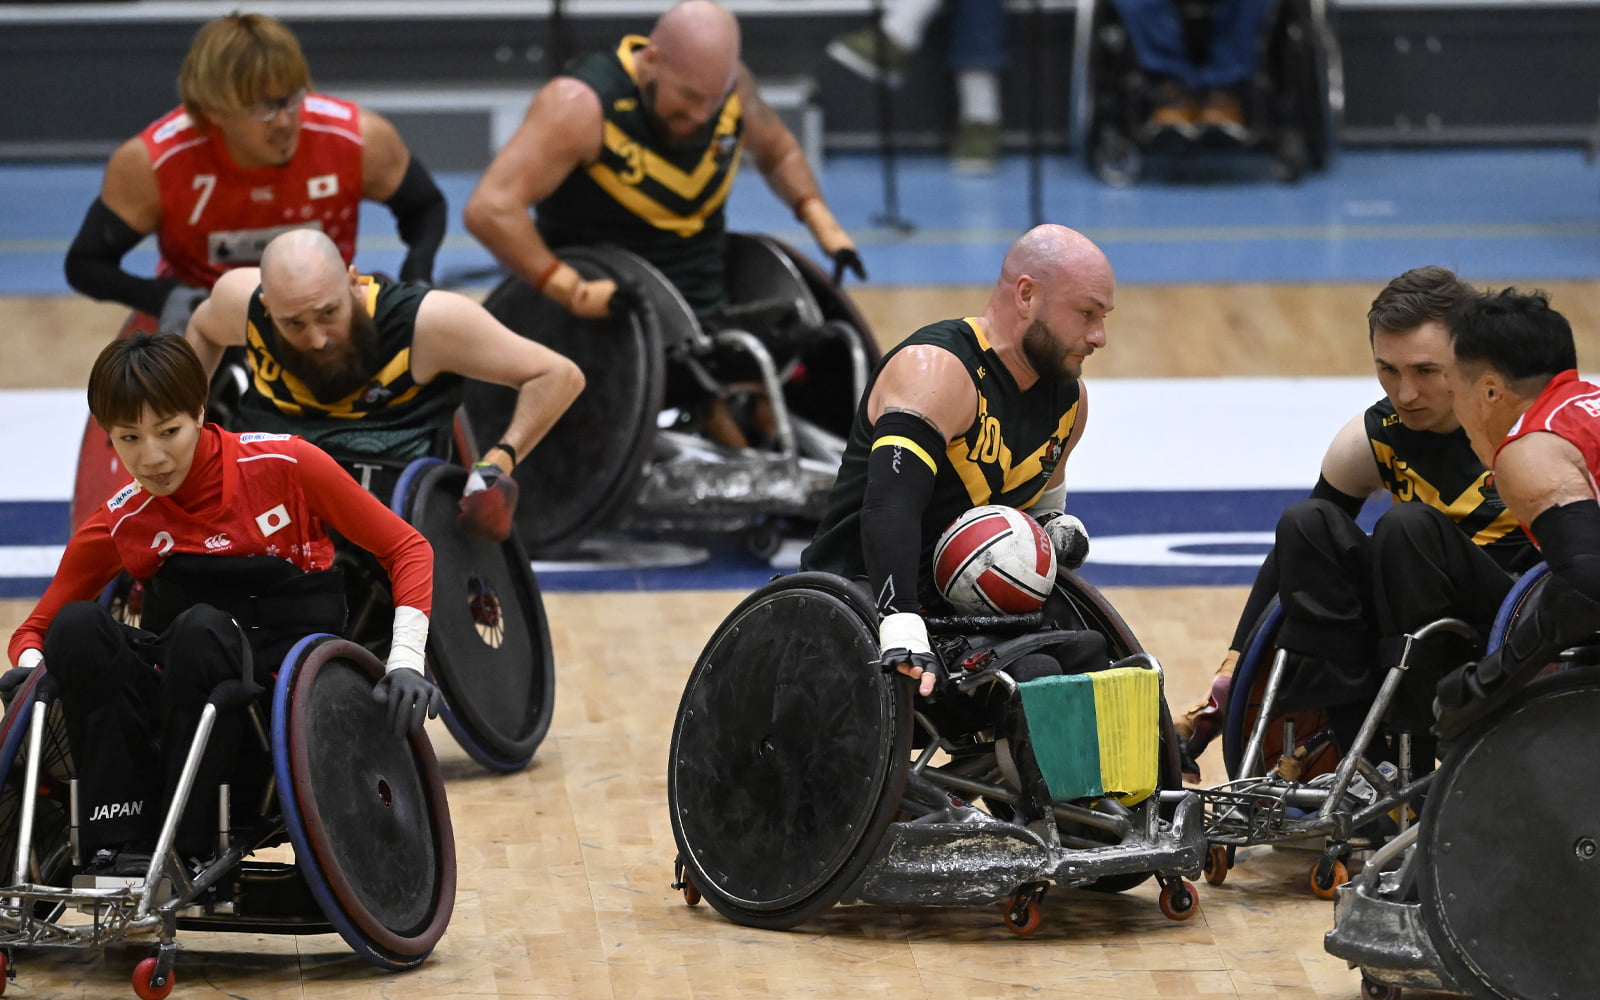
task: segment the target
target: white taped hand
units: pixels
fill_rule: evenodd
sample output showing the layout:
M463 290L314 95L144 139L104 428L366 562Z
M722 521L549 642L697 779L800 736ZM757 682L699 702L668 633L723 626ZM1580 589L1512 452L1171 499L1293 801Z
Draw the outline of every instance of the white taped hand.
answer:
M880 665L894 668L899 672L919 681L919 693L924 696L932 695L940 676L936 657L932 653L925 622L921 615L911 612L899 612L884 616L880 623Z

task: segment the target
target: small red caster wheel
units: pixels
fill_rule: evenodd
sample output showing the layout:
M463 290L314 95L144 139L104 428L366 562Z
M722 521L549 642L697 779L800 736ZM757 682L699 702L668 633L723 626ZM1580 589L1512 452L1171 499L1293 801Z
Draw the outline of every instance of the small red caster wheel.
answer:
M172 993L175 983L175 975L170 972L166 974L164 981L158 986L151 980L157 971L158 959L152 956L144 959L137 964L131 978L134 993L142 1000L165 1000Z
M1014 894L1007 902L1003 909L1003 922L1008 929L1019 936L1028 936L1037 931L1042 924L1042 906L1037 898L1020 899Z
M686 905L690 906L694 906L700 903L702 898L702 894L688 876L684 875L681 880L683 898Z
M1176 921L1185 921L1195 916L1199 910L1199 901L1197 892L1192 884L1182 879L1176 879L1163 886L1158 901L1162 913L1170 919Z
M1401 1000L1402 992L1400 987L1383 985L1363 977L1361 991L1361 1000Z

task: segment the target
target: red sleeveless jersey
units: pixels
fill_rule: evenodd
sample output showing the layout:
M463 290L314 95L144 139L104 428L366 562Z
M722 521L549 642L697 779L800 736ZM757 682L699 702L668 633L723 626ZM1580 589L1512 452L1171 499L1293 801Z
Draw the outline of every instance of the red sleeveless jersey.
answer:
M433 551L424 538L357 483L324 452L297 436L278 434L233 434L209 425L204 428L190 473L173 497L154 497L132 481L109 498L73 533L51 584L33 611L13 635L9 650L12 661L26 648L42 648L44 635L56 612L69 601L93 599L124 568L137 580L152 577L170 555L183 553L225 556L265 555L279 557L310 573L333 566L333 549L327 525L376 557L388 574L396 604L431 612ZM175 501L178 495L189 499L187 508Z
M1551 380L1512 427L1495 451L1496 458L1500 450L1513 441L1532 433L1551 432L1574 445L1579 451L1589 472L1591 488L1600 496L1600 488L1595 481L1600 472L1600 386L1579 379L1576 370L1566 370Z
M318 227L335 242L347 264L354 258L362 193L362 142L357 105L318 94L308 94L300 114L301 130L296 150L288 166L242 169L234 162L220 136L197 127L180 105L139 134L151 158L160 194L162 219L157 233L161 258L157 274L208 289L226 269L257 264L265 244L285 229Z

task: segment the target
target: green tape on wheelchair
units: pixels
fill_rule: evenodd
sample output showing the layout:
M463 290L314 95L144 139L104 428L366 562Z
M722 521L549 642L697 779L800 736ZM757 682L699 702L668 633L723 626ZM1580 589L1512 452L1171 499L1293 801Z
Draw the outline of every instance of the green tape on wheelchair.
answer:
M1128 805L1144 800L1157 789L1159 762L1159 677L1155 671L1136 668L1121 668L1088 674L1045 677L1018 685L1036 760L1054 802L1063 802L1089 797L1112 796Z

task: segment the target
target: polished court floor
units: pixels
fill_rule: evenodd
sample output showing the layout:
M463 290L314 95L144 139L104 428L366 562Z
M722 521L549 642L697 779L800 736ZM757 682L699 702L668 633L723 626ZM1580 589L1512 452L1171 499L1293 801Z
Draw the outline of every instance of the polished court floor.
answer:
M1321 950L1332 907L1308 894L1308 854L1254 848L1222 887L1201 886L1201 914L1180 925L1161 916L1149 885L1119 897L1053 889L1039 934L1020 940L1002 927L997 909L839 908L783 934L734 927L704 906L689 909L669 887L674 848L666 811L665 753L684 679L715 624L748 590L693 564L601 590L573 588L556 572L543 576L558 668L556 711L550 735L527 772L492 778L469 762L440 727L430 729L445 764L461 868L455 917L437 952L418 970L395 978L372 972L337 939L181 934L177 996L260 998L789 997L793 996L1195 998L1356 1000L1359 978ZM1580 361L1600 359L1600 210L1593 173L1573 150L1438 153L1347 152L1333 172L1293 188L1210 164L1124 192L1102 189L1071 161L1046 164L1046 218L1081 227L1105 246L1121 278L1110 347L1091 361L1091 392L1138 404L1097 410L1090 434L1109 446L1069 469L1075 504L1102 495L1148 500L1149 533L1186 532L1194 506L1207 506L1210 530L1245 521L1257 533L1285 492L1307 483L1336 416L1377 397L1364 353L1364 308L1383 279L1418 263L1449 263L1477 282L1547 284L1580 330ZM70 399L122 311L73 299L59 280L60 257L94 188L98 167L0 167L0 402L11 428L0 447L8 472L0 489L0 568L17 586L0 605L0 624L8 633L29 607L35 571L4 571L5 560L61 544L62 448L74 446L78 430L28 424L25 415ZM901 207L919 226L908 236L871 225L881 207L874 163L844 158L823 176L841 218L860 234L873 281L858 294L880 339L891 342L926 321L980 310L1003 247L1026 224L1026 163L1010 159L993 178L955 177L936 159L905 163ZM1232 630L1251 556L1202 587L1184 575L1201 556L1168 539L1150 572L1126 573L1131 527L1100 533L1090 570L1147 648L1163 661L1175 705L1202 689ZM10 996L76 998L128 995L127 974L144 949L102 955L21 954ZM756 183L741 183L734 206L736 225L804 240ZM489 263L454 222L440 272L468 276ZM1187 428L1208 444L1195 462L1149 461L1150 450ZM386 216L366 228L379 268L399 260ZM472 179L447 177L444 184L459 207ZM1207 779L1221 776L1215 753L1202 760Z

